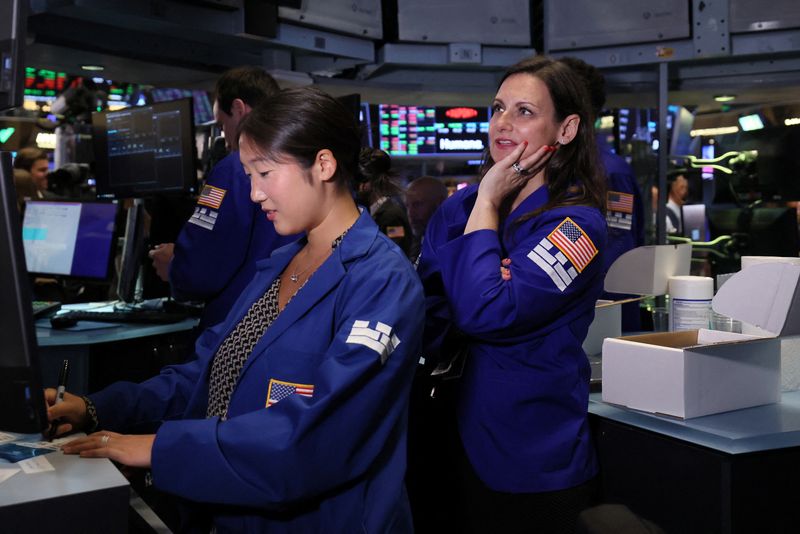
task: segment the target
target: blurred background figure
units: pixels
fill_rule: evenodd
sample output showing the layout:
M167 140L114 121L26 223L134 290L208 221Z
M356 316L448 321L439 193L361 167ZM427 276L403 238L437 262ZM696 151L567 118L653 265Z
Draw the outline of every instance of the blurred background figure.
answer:
M23 169L14 169L13 173L17 199L17 205L21 216L23 215L26 201L36 197L37 191L36 187L29 172Z
M28 172L36 189L35 198L39 199L52 198L56 196L48 190L48 184L49 162L47 153L38 148L32 147L26 147L19 151L14 161L14 169L22 169Z
M675 234L682 235L683 231L682 216L681 208L686 202L689 192L689 183L682 169L679 169L671 172L668 176L668 192L666 229L668 234Z
M411 182L406 190L406 208L409 222L413 234L409 252L409 258L412 262L416 260L420 251L421 241L429 220L440 204L449 196L447 187L442 181L430 176L422 176Z
M381 231L394 241L408 257L413 235L405 209L400 198L402 189L396 182L391 170L391 157L382 150L365 147L361 149L359 161L359 171L362 177L357 194L357 203L366 207Z

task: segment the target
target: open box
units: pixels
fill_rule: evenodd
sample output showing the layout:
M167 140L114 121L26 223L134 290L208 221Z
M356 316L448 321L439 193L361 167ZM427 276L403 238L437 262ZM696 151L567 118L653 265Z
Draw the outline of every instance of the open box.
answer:
M603 401L645 411L688 418L777 402L780 394L780 338L702 330L652 334L604 340L602 353ZM785 264L764 264L751 267L734 275L722 287L712 301L712 307L718 313L753 324L778 336L800 334L800 306L798 302L798 283L800 279L800 266Z
M643 295L663 295L667 293L669 277L689 274L691 257L691 244L686 244L644 246L633 249L620 256L611 266L605 278L604 289L613 293ZM599 300L595 307L595 315L583 344L583 348L587 355L600 355L604 339L611 337L619 337L621 333L621 304L631 301L631 298L617 301Z

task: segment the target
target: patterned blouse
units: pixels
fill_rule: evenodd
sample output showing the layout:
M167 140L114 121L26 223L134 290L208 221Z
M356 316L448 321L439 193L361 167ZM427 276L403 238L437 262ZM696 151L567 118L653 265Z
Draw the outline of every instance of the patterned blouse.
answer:
M222 343L213 358L209 381L209 401L207 411L207 417L219 416L224 421L227 417L228 406L242 369L257 343L280 313L278 297L281 285L281 280L279 275L273 282L261 298L254 302L244 317ZM332 250L342 242L347 230L333 241ZM305 285L312 276L308 278L289 299L287 306L292 299Z

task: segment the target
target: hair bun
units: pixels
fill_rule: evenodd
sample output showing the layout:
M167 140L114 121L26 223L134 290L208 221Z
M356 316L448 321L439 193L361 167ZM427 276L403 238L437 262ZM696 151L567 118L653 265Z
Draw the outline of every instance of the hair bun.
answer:
M391 168L391 158L386 152L380 149L375 149L368 147L363 147L360 152L359 161L359 172L368 179L388 174Z

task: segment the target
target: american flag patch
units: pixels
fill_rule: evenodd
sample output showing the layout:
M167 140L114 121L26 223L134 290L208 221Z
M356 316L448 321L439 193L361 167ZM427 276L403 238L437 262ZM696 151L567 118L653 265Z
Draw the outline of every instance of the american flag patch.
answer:
M291 395L296 394L306 397L313 397L314 385L293 383L270 379L268 390L268 396L266 406L267 408Z
M206 184L203 188L198 199L197 204L207 206L215 209L219 209L226 193L226 190L212 186Z
M397 239L405 237L405 230L403 226L386 226L386 235L390 238L397 238Z
M616 212L629 213L633 213L633 202L634 198L632 194L614 191L607 191L607 210Z
M566 256L578 272L582 272L597 253L597 250L593 243L578 225L568 217L546 238L551 242Z

